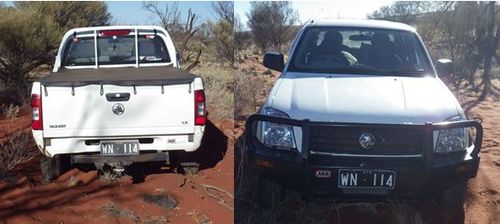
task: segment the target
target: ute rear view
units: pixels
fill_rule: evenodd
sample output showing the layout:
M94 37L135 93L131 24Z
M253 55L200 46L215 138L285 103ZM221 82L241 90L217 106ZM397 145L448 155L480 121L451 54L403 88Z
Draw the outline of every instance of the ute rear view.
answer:
M101 27L79 28L68 31L64 36L57 55L53 72L34 83L32 88L33 132L36 143L44 155L41 165L45 180L50 180L62 173L67 164L93 164L101 170L107 167L119 172L132 163L145 162L161 162L168 165L180 165L186 169L197 169L197 163L190 161L181 163L175 160L177 153L196 151L200 146L206 121L205 97L202 78L180 69L175 48L167 32L162 27L140 26L118 26L116 27Z
M103 69L88 69L65 71L41 79L41 97L43 102L44 126L44 137L49 138L74 137L100 137L142 135L163 135L183 133L187 134L194 133L194 123L195 115L193 110L195 97L194 82L195 76L173 68L155 67L139 69L135 68ZM137 77L138 72L146 74ZM131 77L126 77L125 73L129 73ZM70 78L74 81L65 81Z

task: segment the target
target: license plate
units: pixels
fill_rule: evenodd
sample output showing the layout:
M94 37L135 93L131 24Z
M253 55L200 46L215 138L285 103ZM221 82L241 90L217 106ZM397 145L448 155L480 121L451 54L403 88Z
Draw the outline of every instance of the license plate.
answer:
M396 178L396 174L394 171L384 170L372 170L350 169L338 169L338 188L376 188L393 189L395 185Z
M124 155L139 154L139 143L136 141L121 141L117 142L101 142L100 144L100 148L101 154L106 155Z

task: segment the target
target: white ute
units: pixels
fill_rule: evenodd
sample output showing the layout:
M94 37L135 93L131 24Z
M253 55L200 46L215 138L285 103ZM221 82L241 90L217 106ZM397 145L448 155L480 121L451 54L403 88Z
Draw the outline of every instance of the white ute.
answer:
M175 152L194 152L200 147L206 122L205 99L202 79L179 69L179 63L175 47L167 31L161 27L151 26L110 26L71 29L63 37L55 61L53 72L49 75L32 84L32 132L38 147L45 156L41 163L44 180L49 181L62 173L68 164L93 164L99 169L110 168L120 172L131 163L157 161L173 165L175 161ZM197 170L197 163L187 161L184 168Z
M285 189L295 190L305 196L333 197L334 199L347 198L362 200L376 198L432 196L444 206L452 208L463 208L467 180L477 175L482 137L482 127L478 121L467 119L462 108L452 93L437 75L450 75L452 62L446 59L437 60L435 69L421 39L414 28L404 24L385 21L355 20L312 21L299 31L290 49L289 58L286 64L282 53L267 53L264 57L263 66L283 73L278 78L260 112L248 118L246 126L247 136L246 143L259 177L257 192L260 203L268 208L278 204ZM476 129L474 139L470 128Z

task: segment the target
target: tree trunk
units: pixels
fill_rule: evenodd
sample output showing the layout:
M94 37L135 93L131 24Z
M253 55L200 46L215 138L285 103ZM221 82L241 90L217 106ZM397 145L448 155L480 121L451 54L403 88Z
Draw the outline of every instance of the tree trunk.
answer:
M202 50L200 49L198 49L195 59L185 70L189 72L190 71L200 63L200 60L199 60L202 53Z
M484 84L482 92L479 98L480 101L484 101L491 90L491 56L489 57L486 55L484 62L484 70L482 80L483 78L483 84Z
M495 54L496 48L498 46L498 42L500 38L500 23L495 35L494 36L495 21L495 1L489 1L486 7L486 15L485 19L486 29L486 37L484 45L484 70L482 78L483 84L483 89L481 94L478 100L482 101L486 99L488 94L491 90L491 76L492 58Z

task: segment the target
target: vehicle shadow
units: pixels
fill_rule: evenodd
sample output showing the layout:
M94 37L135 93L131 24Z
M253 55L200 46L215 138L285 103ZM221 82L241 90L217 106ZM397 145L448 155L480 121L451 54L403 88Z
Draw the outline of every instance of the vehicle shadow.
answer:
M89 196L84 200L91 200L96 197L94 193L100 192L100 196L109 196L113 194L113 191L109 191L113 186L98 181L98 177L95 172L77 175L77 170L73 169L56 180L48 184L42 184L38 158L35 158L17 167L12 175L0 179L0 220L4 221L19 215L23 215L38 211L49 210L53 208L60 207L81 199L82 195ZM126 196L122 197L129 197L130 195Z
M177 154L179 162L194 162L199 163L199 169L201 170L213 168L218 163L223 159L226 154L228 146L228 138L223 131L218 128L211 120L208 120L205 127L205 131L204 136L201 143L201 147L196 151L187 153L183 152Z
M342 224L351 223L437 223L464 223L464 210L451 212L439 207L438 204L431 200L400 200L378 201L359 202L349 201L341 201L318 199L305 199L295 192L288 190L285 194L282 203L277 207L273 209L269 209L261 208L257 203L257 179L253 169L249 163L245 151L245 138L240 136L236 141L235 146L235 223L247 224L256 223L324 223Z
M228 145L228 138L212 121L208 120L205 128L205 132L199 149L194 152L177 152L173 157L174 163L179 162L193 162L199 164L199 170L203 170L212 168L223 159L227 151ZM182 172L173 164L166 169L159 163L139 163L137 164L132 164L126 173L131 176L133 180L133 183L140 183L145 181L146 176L153 174L167 173Z

